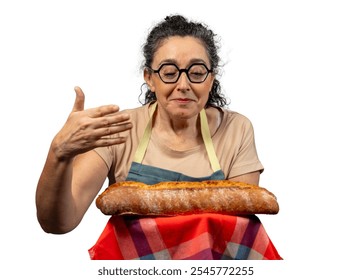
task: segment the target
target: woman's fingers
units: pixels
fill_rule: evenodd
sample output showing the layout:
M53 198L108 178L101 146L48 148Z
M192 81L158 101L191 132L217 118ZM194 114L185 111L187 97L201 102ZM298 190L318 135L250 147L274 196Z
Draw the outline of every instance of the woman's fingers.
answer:
M129 114L123 113L114 113L116 114L112 114L105 116L97 118L91 118L92 124L92 128L96 129L100 128L117 126L122 125L126 124L124 123L129 123L130 118Z
M102 127L94 130L94 135L92 136L99 138L101 137L112 136L119 133L126 131L132 128L132 123L128 122L126 123L121 123L119 124Z
M126 142L127 141L127 137L117 136L113 137L102 137L98 139L94 142L94 148L103 147L111 146L121 144Z
M107 105L89 109L84 109L85 96L80 87L75 87L76 97L73 108L64 126L57 135L55 143L57 147L61 157L72 157L76 155L98 147L109 146L119 144L126 142L128 135L122 132L132 129L132 124L130 121L130 115L119 111L119 107L116 105Z
M88 116L92 118L99 118L113 114L119 112L119 107L116 105L106 105L95 108L87 109L86 111Z

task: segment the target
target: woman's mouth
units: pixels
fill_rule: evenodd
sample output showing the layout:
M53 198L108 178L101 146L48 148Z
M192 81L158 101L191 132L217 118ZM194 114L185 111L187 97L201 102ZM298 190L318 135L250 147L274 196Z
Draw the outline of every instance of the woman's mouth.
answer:
M191 99L185 98L178 98L174 100L180 103L188 103L192 101Z

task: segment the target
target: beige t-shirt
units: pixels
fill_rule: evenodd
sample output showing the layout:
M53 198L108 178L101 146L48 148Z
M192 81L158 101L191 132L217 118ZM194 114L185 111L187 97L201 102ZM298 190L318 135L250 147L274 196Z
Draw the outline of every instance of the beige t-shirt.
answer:
M219 109L223 111L222 121L217 130L213 132L212 139L219 162L226 179L230 179L236 176L256 171L262 172L264 168L258 158L255 144L253 127L250 121L245 117L239 113L224 109ZM167 145L158 139L153 131L142 164L143 164L179 172L192 177L202 177L211 175L213 173L204 144L197 146L185 151L178 151L170 149ZM127 176L131 164L139 142L149 119L149 104L138 108L125 110L126 113L130 114L133 125L132 129L120 134L128 137L127 142L123 144L100 148L94 149L103 159L106 163L109 169L109 184L125 180Z

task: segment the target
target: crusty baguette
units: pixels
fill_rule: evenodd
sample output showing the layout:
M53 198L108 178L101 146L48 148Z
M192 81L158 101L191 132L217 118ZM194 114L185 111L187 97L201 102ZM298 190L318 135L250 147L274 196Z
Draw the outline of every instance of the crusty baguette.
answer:
M212 180L214 181L190 182L163 182L153 185L148 185L143 183L128 181L116 183L108 187L104 192L100 194L96 200L97 207L106 215L153 215L168 216L188 214L207 213L217 213L233 215L250 214L276 214L279 210L279 206L276 197L270 192L264 188L257 186L239 182L235 182L228 180Z

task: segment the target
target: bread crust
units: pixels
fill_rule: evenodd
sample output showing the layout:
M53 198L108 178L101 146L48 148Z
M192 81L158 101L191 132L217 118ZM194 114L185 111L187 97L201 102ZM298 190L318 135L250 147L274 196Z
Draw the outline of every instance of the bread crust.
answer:
M240 182L235 182L228 180L209 180L200 182L163 182L153 185L148 185L143 183L130 181L119 182L109 186L106 190L97 197L96 201L96 205L105 215L131 215L154 216L168 216L203 213L217 213L231 215L260 214L277 214L279 210L279 206L275 195L266 189L258 186Z

